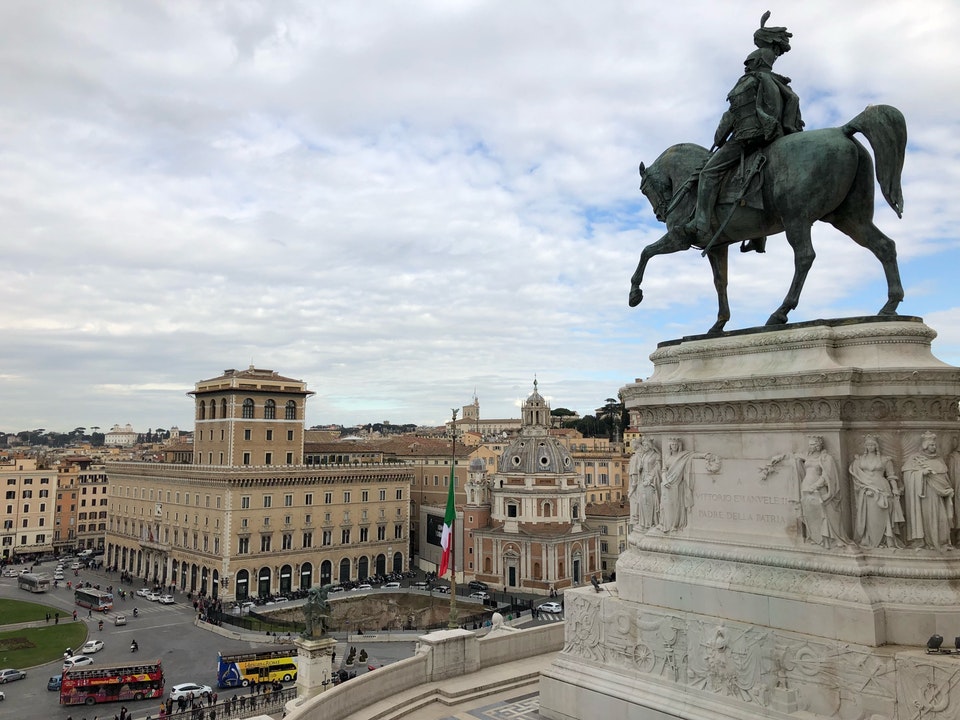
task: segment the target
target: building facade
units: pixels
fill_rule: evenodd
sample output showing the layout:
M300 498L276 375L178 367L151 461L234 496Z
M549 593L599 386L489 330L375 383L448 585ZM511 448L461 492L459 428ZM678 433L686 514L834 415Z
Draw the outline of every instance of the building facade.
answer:
M242 466L302 465L303 461L305 404L312 392L308 391L305 382L284 377L274 371L251 366L245 370L227 369L221 376L198 382L191 394L195 400L194 462L199 465Z
M0 531L0 557L14 562L19 556L31 556L53 551L53 545L57 474L56 470L39 468L36 458L17 457L0 462L0 476L4 493L2 524Z
M108 520L108 476L104 465L96 464L91 458L80 455L68 455L58 464L53 544L56 552L89 549L103 549Z
M320 584L335 583L410 568L409 540L411 471L402 465L304 464L303 421L306 398L312 394L303 382L283 377L273 371L251 367L244 371L228 370L217 378L198 382L193 393L197 421L192 464L119 462L109 464L110 490L105 562L148 582L229 600L290 593Z

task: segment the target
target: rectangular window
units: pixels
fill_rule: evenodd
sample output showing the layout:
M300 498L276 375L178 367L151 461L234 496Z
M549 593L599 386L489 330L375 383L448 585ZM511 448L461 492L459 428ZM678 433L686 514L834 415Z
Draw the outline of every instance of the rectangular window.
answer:
M294 462L293 457L293 453L291 452L287 452L285 461L287 465L292 465Z
M379 492L379 499L381 502L386 500L386 490L384 489L380 489Z
M343 496L343 501L346 505L347 504L351 502L351 492L349 491L344 491Z
M309 506L313 504L313 494L311 493L306 493L304 497L304 504L308 506Z
M250 452L244 452L243 455L243 465L250 465L251 457L251 456Z
M369 501L369 495L368 491L365 490L361 492L361 502L365 503Z
M250 500L251 500L250 496L242 496L240 505L241 509L250 509Z
M322 533L322 543L324 546L328 546L332 545L332 531L328 530L324 530Z
M399 487L396 491L396 499L399 500L403 500L403 489Z
M400 524L395 524L395 539L403 539L403 526Z
M285 494L284 499L284 506L287 507L291 507L293 504L293 495L291 494Z
M273 431L272 429L268 429L267 431L266 429L266 441L272 441L273 439Z
M284 533L282 537L282 550L288 550L292 549L292 534L288 533Z
M265 453L265 457L264 464L267 465L271 465L272 463L272 452L267 452Z
M327 504L332 504L332 492L326 492L324 495L324 503Z
M288 430L287 433L287 441L293 442L294 438L294 431L292 430Z
M368 528L360 528L359 534L360 532L359 541L362 543L368 541Z
M272 505L272 496L270 495L264 495L263 498L263 507L266 508L270 508Z
M249 442L252 438L252 430L250 429L244 429L244 440Z
M312 548L312 532L304 532L303 537L302 548Z
M384 541L386 536L386 527L381 525L377 529L377 537L378 541Z
M260 552L271 552L271 536L267 535L261 535L261 545Z
M345 528L341 530L341 544L350 544L350 536L351 532L349 528Z

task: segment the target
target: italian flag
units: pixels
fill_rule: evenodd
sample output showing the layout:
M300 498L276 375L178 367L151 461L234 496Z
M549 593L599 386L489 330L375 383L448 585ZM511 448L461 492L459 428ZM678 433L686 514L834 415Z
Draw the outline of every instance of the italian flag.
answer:
M455 482L454 468L452 466L449 486L448 497L441 538L442 555L438 575L439 577L443 577L449 566L452 574L453 570L451 560L451 551L453 543L453 527L456 515L454 490Z

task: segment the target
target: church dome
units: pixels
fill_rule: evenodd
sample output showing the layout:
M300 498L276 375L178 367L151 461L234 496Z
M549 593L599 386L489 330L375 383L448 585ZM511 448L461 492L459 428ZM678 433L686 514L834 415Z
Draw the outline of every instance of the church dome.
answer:
M512 441L505 449L501 456L498 468L499 472L508 473L538 474L545 473L564 473L573 472L574 466L573 461L568 451L553 437L529 437L521 436Z

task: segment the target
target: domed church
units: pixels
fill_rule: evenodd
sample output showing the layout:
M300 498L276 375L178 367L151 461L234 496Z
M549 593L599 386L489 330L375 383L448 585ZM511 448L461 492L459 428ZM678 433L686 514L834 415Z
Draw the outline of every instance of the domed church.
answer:
M551 418L549 405L540 394L534 380L534 391L523 404L521 429L518 436L507 445L500 457L496 473L489 477L481 464L471 466L466 486L467 502L464 511L468 572L473 571L477 579L499 588L544 594L585 583L600 569L600 533L584 524L585 488L583 477L576 471L570 454L550 432Z

